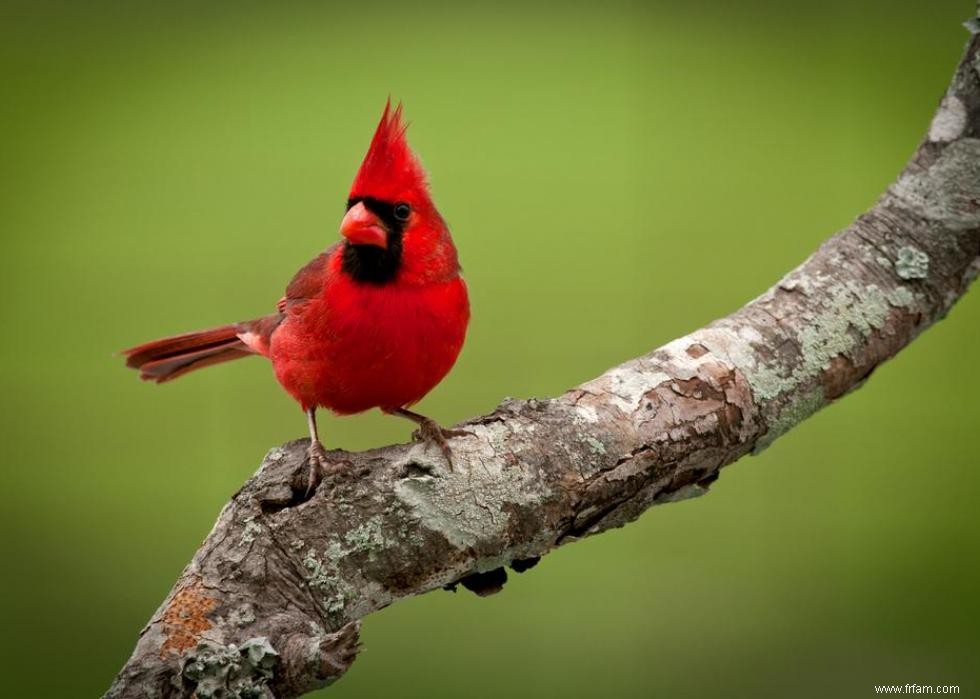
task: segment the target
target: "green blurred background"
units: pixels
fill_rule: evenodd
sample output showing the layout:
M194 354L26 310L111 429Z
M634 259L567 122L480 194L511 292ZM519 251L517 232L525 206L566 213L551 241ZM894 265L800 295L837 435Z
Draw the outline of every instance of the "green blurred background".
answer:
M453 228L471 290L474 323L457 368L420 407L447 424L491 410L504 396L550 396L729 312L763 290L874 201L916 146L961 53L970 1L899 1L630 3L612 1L572 5L314 4L192 6L7 4L0 11L0 220L2 259L2 616L4 697L92 697L105 690L148 620L230 496L272 446L305 434L305 419L259 359L219 367L164 387L141 384L112 353L142 340L269 312L295 269L334 240L348 187L388 95L404 100L413 142L431 172L435 198ZM872 696L874 683L958 684L970 696L980 681L980 544L977 349L980 295L975 289L938 325L874 375L868 386L814 417L764 453L728 469L707 498L653 510L632 526L562 549L491 599L439 592L398 604L366 619L363 655L326 697L591 697ZM357 449L408 439L409 425L371 413L321 423L328 446Z

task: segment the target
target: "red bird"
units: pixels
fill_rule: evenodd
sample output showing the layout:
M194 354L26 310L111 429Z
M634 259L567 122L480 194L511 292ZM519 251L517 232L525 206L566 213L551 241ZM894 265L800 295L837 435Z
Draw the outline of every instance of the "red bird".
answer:
M307 413L310 433L310 488L327 465L315 422L317 406L340 414L352 414L374 408L415 421L421 437L440 446L452 468L447 438L465 433L440 428L436 421L407 409L437 385L453 366L463 344L469 319L468 297L450 232L431 199L424 170L407 143L400 106L392 113L389 101L352 186L340 230L345 239L322 252L295 275L278 304L278 312L253 320L153 341L124 351L128 366L139 369L141 379L162 383L203 367L255 354L270 358L277 379Z

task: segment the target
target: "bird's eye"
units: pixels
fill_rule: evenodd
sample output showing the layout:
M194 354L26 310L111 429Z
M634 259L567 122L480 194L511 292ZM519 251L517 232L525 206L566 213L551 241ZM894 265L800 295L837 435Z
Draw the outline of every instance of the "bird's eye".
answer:
M408 220L411 212L411 207L406 203L400 202L395 205L393 211L394 217L399 221L403 222Z

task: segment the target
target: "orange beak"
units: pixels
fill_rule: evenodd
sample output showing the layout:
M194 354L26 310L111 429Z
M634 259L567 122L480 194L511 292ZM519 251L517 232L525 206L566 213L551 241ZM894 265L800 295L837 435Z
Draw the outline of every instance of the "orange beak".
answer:
M387 231L379 218L365 207L362 201L348 210L341 223L340 232L352 245L370 245L387 249Z

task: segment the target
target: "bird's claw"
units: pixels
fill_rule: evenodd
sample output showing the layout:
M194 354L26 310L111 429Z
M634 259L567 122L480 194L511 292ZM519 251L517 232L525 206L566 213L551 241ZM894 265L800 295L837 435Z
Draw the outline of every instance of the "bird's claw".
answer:
M321 481L327 470L328 463L326 451L322 444L318 441L311 441L308 453L308 472L306 492L306 497L309 498Z
M454 471L452 451L447 439L456 437L475 436L472 432L458 429L444 429L434 420L430 418L425 418L413 433L413 440L438 446L447 462L450 472Z

